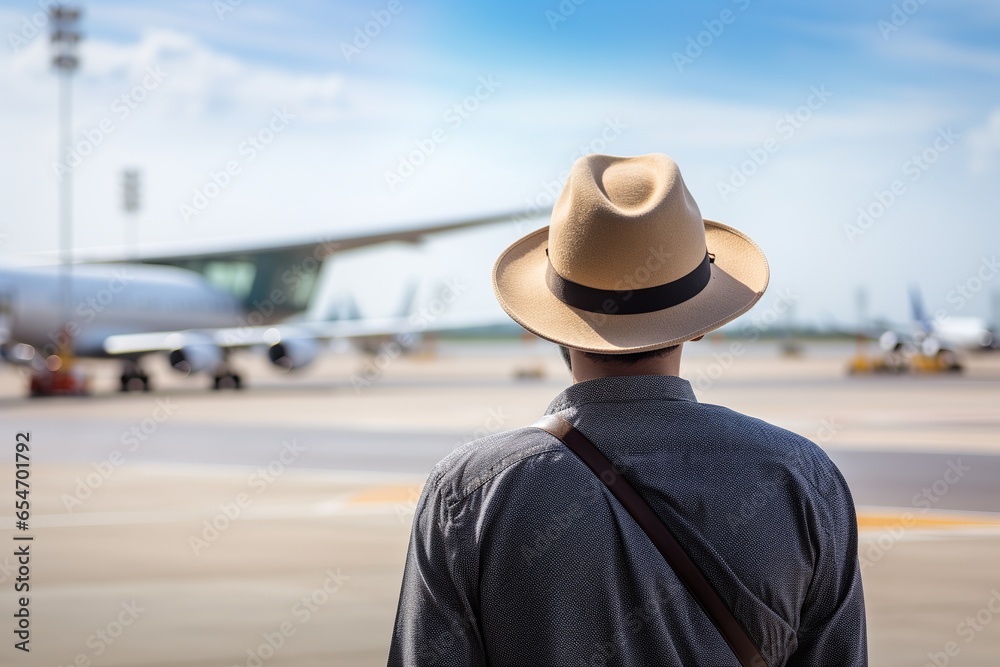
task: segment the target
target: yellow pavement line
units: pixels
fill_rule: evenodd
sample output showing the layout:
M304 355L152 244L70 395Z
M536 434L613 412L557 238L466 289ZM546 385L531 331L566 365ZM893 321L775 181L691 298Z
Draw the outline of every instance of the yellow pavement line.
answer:
M896 510L881 508L875 509L857 508L858 528L862 531L873 531L901 527L923 529L1000 528L1000 514L972 512L928 512L902 509Z
M981 512L956 512L943 511L931 512L915 509L872 507L858 507L857 513L859 531L875 531L901 527L928 530L979 528L1000 528L1000 514ZM344 502L345 506L392 504L404 504L411 505L416 503L422 490L422 485L404 484L391 484L366 487L347 496Z
M346 505L369 504L414 503L418 500L422 489L421 485L379 485L362 490L350 495L346 501Z
M414 484L373 485L322 502L256 505L244 508L239 517L241 521L324 518L341 515L368 514L390 514L404 509L412 512L419 498L422 487ZM894 532L904 528L911 536L973 534L1000 536L1000 513L974 512L924 512L912 509L858 507L857 511L859 531L870 536L880 531ZM93 526L138 525L195 521L206 518L206 507L183 508L156 510L86 512L51 514L41 514L32 518L32 528L52 528ZM15 517L0 517L0 526L13 526ZM0 527L0 533L7 532Z

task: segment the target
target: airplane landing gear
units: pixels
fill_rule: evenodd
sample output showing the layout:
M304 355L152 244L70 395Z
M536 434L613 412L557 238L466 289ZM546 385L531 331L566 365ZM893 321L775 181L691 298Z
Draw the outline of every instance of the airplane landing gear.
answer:
M213 389L218 390L229 388L240 390L242 387L242 381L240 375L231 371L227 370L226 371L218 373L214 376Z
M137 390L146 391L150 391L150 381L148 375L136 364L132 362L128 362L123 369L120 379L120 392L128 392Z

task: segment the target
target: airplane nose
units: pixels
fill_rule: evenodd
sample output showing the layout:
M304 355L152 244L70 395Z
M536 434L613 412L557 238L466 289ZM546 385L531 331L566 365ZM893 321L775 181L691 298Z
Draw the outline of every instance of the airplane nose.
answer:
M0 345L6 344L12 339L13 329L13 294L7 291L0 291Z

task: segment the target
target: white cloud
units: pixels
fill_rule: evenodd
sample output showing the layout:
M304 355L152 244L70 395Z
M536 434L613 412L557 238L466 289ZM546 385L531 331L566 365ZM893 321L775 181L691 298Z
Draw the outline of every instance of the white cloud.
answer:
M950 66L962 69L993 74L1000 72L1000 52L995 49L970 47L941 37L919 32L915 26L903 26L898 34L893 34L885 51L891 56L912 62L927 63L937 66Z
M746 229L765 246L775 270L775 286L792 285L802 294L804 318L812 302L848 318L853 284L838 287L829 272L862 263L849 279L876 282L903 295L914 256L938 257L940 212L947 209L953 183L961 183L968 163L948 154L897 207L853 248L842 242L842 226L898 173L902 162L933 139L937 127L969 115L969 104L929 88L884 88L878 100L833 88L834 96L807 121L732 199L721 201L715 185L775 131L776 122L806 100L810 85L785 86L780 99L749 93L723 99L645 89L604 90L551 85L550 73L502 62L491 72L502 85L457 127L444 119L448 110L474 92L478 80L466 71L422 79L386 69L300 69L266 59L261 63L209 45L190 30L178 26L147 31L133 41L87 40L74 90L77 133L92 129L104 118L115 120L115 128L75 173L75 233L80 247L119 245L125 223L119 209L121 168L137 165L145 177L139 238L150 247L170 243L222 245L423 223L519 208L550 189L581 147L599 137L609 117L629 125L605 150L618 155L662 151L674 154L705 213ZM3 121L12 131L0 134L0 232L7 232L4 254L55 249L56 183L51 167L56 154L56 87L46 39L37 39L21 52L0 51L0 89L18 92L4 100ZM479 300L490 303L487 267L511 228L463 254L443 253L436 260L441 272L476 277L483 285ZM205 211L185 225L177 209L231 160L240 160L241 171ZM240 143L266 125L274 107L286 106L299 118L251 162L240 152ZM996 247L1000 239L974 212L992 209L986 193L970 192L959 218L977 247ZM447 136L396 192L386 188L385 171L392 170L437 128ZM161 67L168 77L125 119L112 112L113 102L141 81L148 67ZM921 264L928 267L928 297L969 259L958 252ZM997 112L982 129L970 132L968 141L997 158ZM395 268L386 264L379 278L392 283ZM905 237L908 255L898 252Z
M972 164L973 169L980 172L989 170L1000 162L1000 108L995 108L990 114L984 124L969 131L967 135L967 142L971 148Z

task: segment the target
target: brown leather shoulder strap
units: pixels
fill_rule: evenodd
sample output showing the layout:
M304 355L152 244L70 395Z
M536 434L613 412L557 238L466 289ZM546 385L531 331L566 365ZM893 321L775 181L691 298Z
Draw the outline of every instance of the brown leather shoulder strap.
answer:
M688 590L715 625L743 667L768 667L758 648L711 584L679 543L665 524L636 490L593 443L567 421L555 415L546 415L531 425L547 432L559 439L591 469L623 505L654 544Z

